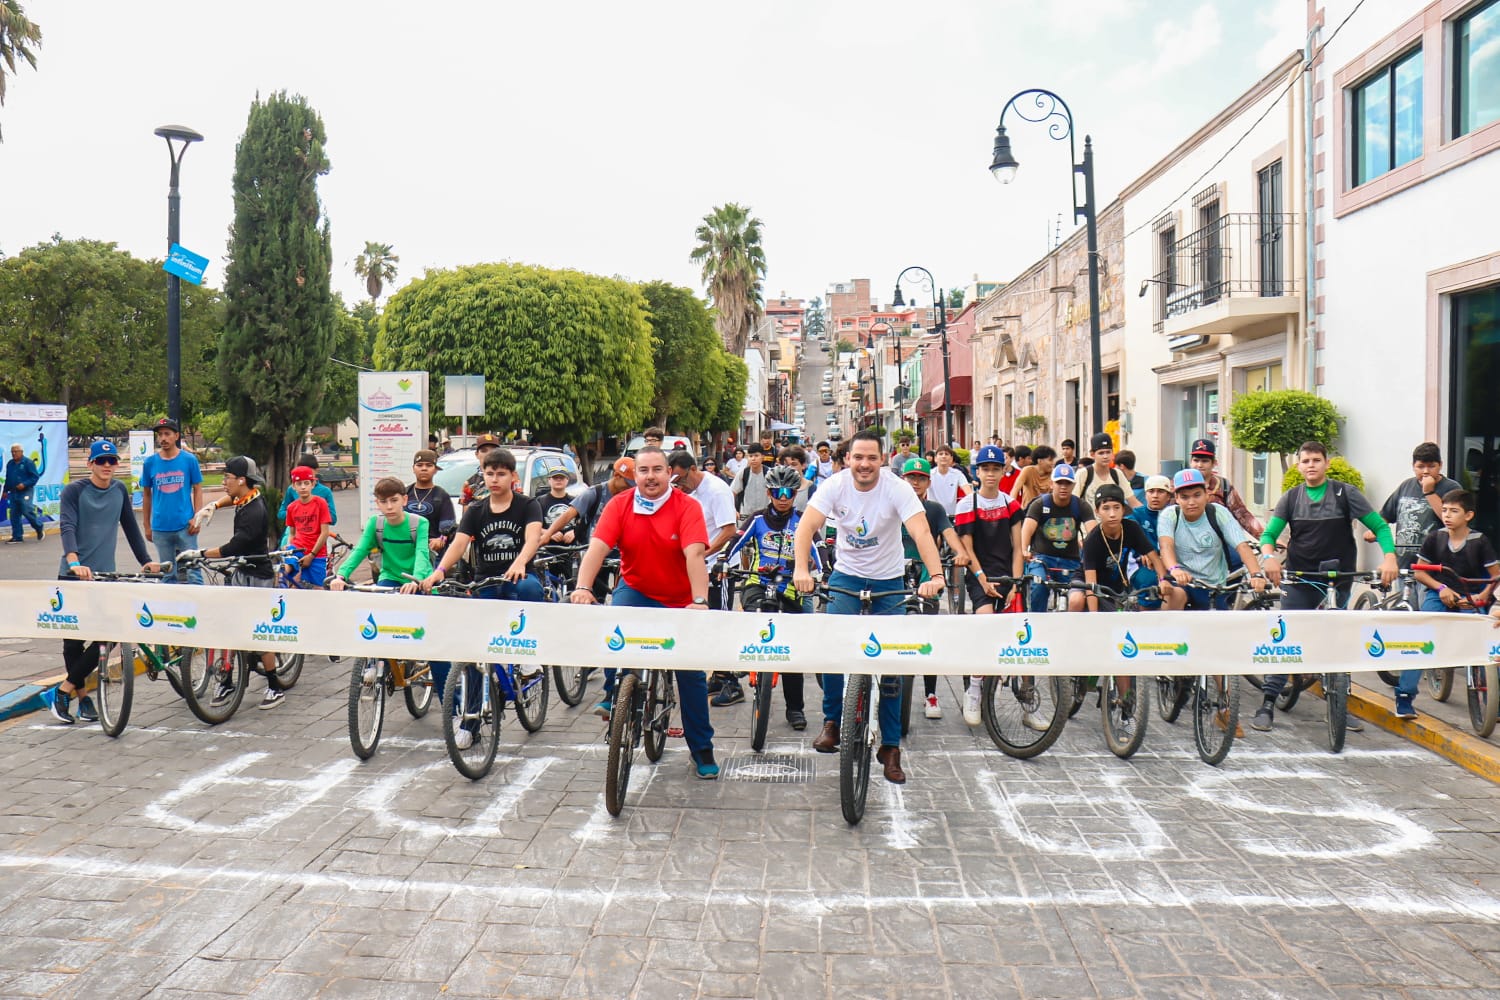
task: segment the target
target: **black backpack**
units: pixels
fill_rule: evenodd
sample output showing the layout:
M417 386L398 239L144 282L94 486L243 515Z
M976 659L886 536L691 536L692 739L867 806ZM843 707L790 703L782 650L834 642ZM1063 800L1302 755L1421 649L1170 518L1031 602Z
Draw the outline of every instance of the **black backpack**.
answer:
M1214 533L1218 537L1226 559L1226 564L1232 571L1235 567L1237 562L1237 554L1228 542L1223 529L1212 511L1218 505L1210 501L1205 507L1205 515ZM1176 507L1177 512L1176 516L1180 525L1184 519L1180 507Z

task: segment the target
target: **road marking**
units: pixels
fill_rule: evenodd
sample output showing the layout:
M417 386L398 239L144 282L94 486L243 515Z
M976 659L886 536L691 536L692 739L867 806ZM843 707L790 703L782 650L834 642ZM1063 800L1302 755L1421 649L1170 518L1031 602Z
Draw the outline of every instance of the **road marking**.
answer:
M258 833L271 828L322 797L345 780L358 764L352 760L338 761L325 766L306 779L239 777L245 769L271 756L263 752L250 752L187 779L146 806L144 812L147 818L164 825L194 833L217 834ZM252 790L254 799L264 802L276 801L281 790L290 790L290 797L279 805L257 815L226 824L188 819L172 811L180 802L189 801L201 807L207 789L220 784Z
M1346 911L1405 917L1456 918L1500 924L1500 901L1472 894L1417 901L1407 892L1298 896L1232 892L1172 886L1166 892L1154 876L1133 884L1118 883L1112 888L1057 892L945 895L870 895L855 893L811 897L805 891L708 891L700 897L705 904L760 905L789 913L819 916L851 912L863 913L917 907L928 911L988 908L1027 910L1047 906L1086 909L1121 907L1192 910L1223 907L1269 912ZM658 902L691 898L679 891L616 887L607 889L484 883L478 880L488 874L515 877L511 870L475 871L473 878L461 882L394 878L351 874L170 865L109 859L0 854L0 868L38 871L85 877L137 879L142 882L199 880L207 888L286 886L300 888L331 888L386 893L427 893L434 896L477 895L502 903L538 907L546 903L599 905L614 901Z
M1168 848L1168 838L1160 825L1123 786L1128 775L1105 771L1097 776L1102 786L1077 795L1061 795L1049 792L1007 792L1003 775L985 773L975 775L982 794L1004 830L1014 839L1039 853L1063 854L1106 860L1145 861ZM1086 827L1102 815L1123 821L1131 827L1133 833L1089 833ZM1045 827L1063 833L1072 829L1077 838L1040 833L1026 818L1026 806L1047 812ZM1071 808L1083 818L1081 824L1067 814Z
M457 825L416 817L399 815L394 808L396 799L411 783L437 767L449 772L451 764L445 760L397 772L380 779L356 805L362 808L368 808L376 822L422 836L438 838L451 837L498 837L503 834L499 822L516 810L522 796L531 789L557 758L511 758L500 763L518 763L519 767L510 774L490 805L471 821Z

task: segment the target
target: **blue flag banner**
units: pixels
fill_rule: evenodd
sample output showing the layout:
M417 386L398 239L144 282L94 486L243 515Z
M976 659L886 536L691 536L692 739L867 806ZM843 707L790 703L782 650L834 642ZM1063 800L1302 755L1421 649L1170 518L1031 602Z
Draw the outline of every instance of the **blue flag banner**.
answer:
M177 244L172 244L167 260L163 264L163 271L197 285L201 285L208 262L208 257L198 255Z

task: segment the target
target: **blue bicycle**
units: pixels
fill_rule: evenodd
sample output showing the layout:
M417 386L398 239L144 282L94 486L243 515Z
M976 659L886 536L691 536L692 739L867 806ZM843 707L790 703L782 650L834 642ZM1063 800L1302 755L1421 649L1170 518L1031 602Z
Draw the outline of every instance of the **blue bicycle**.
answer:
M540 576L546 600L553 603L563 603L567 601L576 576L578 559L587 548L586 544L545 546L531 562L531 568ZM559 699L568 707L575 707L582 701L588 680L594 669L590 667L567 667L558 665L551 668Z

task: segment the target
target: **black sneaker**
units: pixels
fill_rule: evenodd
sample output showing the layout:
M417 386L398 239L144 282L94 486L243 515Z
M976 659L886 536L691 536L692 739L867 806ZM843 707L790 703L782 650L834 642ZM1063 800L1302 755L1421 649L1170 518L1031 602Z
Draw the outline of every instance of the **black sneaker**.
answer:
M745 695L742 687L735 679L728 679L716 695L710 700L710 704L715 707L723 707L740 703L745 700Z
M723 675L717 672L710 674L707 680L707 693L711 696L715 695L721 690L725 683L725 679Z
M89 696L85 695L79 698L78 703L78 717L80 721L90 723L99 721L99 717L95 706L92 700Z
M235 691L235 686L228 681L221 681L214 695L211 700L211 705L218 706L225 704L231 699Z
M1274 706L1267 701L1258 709L1251 721L1251 728L1257 731L1266 732L1272 731L1274 722Z
M59 687L52 690L49 707L54 718L62 724L72 725L75 721L71 713L71 696Z
M805 730L807 724L805 714L799 710L788 709L786 713L787 720L793 730L797 731L801 731Z
M268 688L258 708L264 710L275 708L284 701L285 693L285 689L272 689Z

